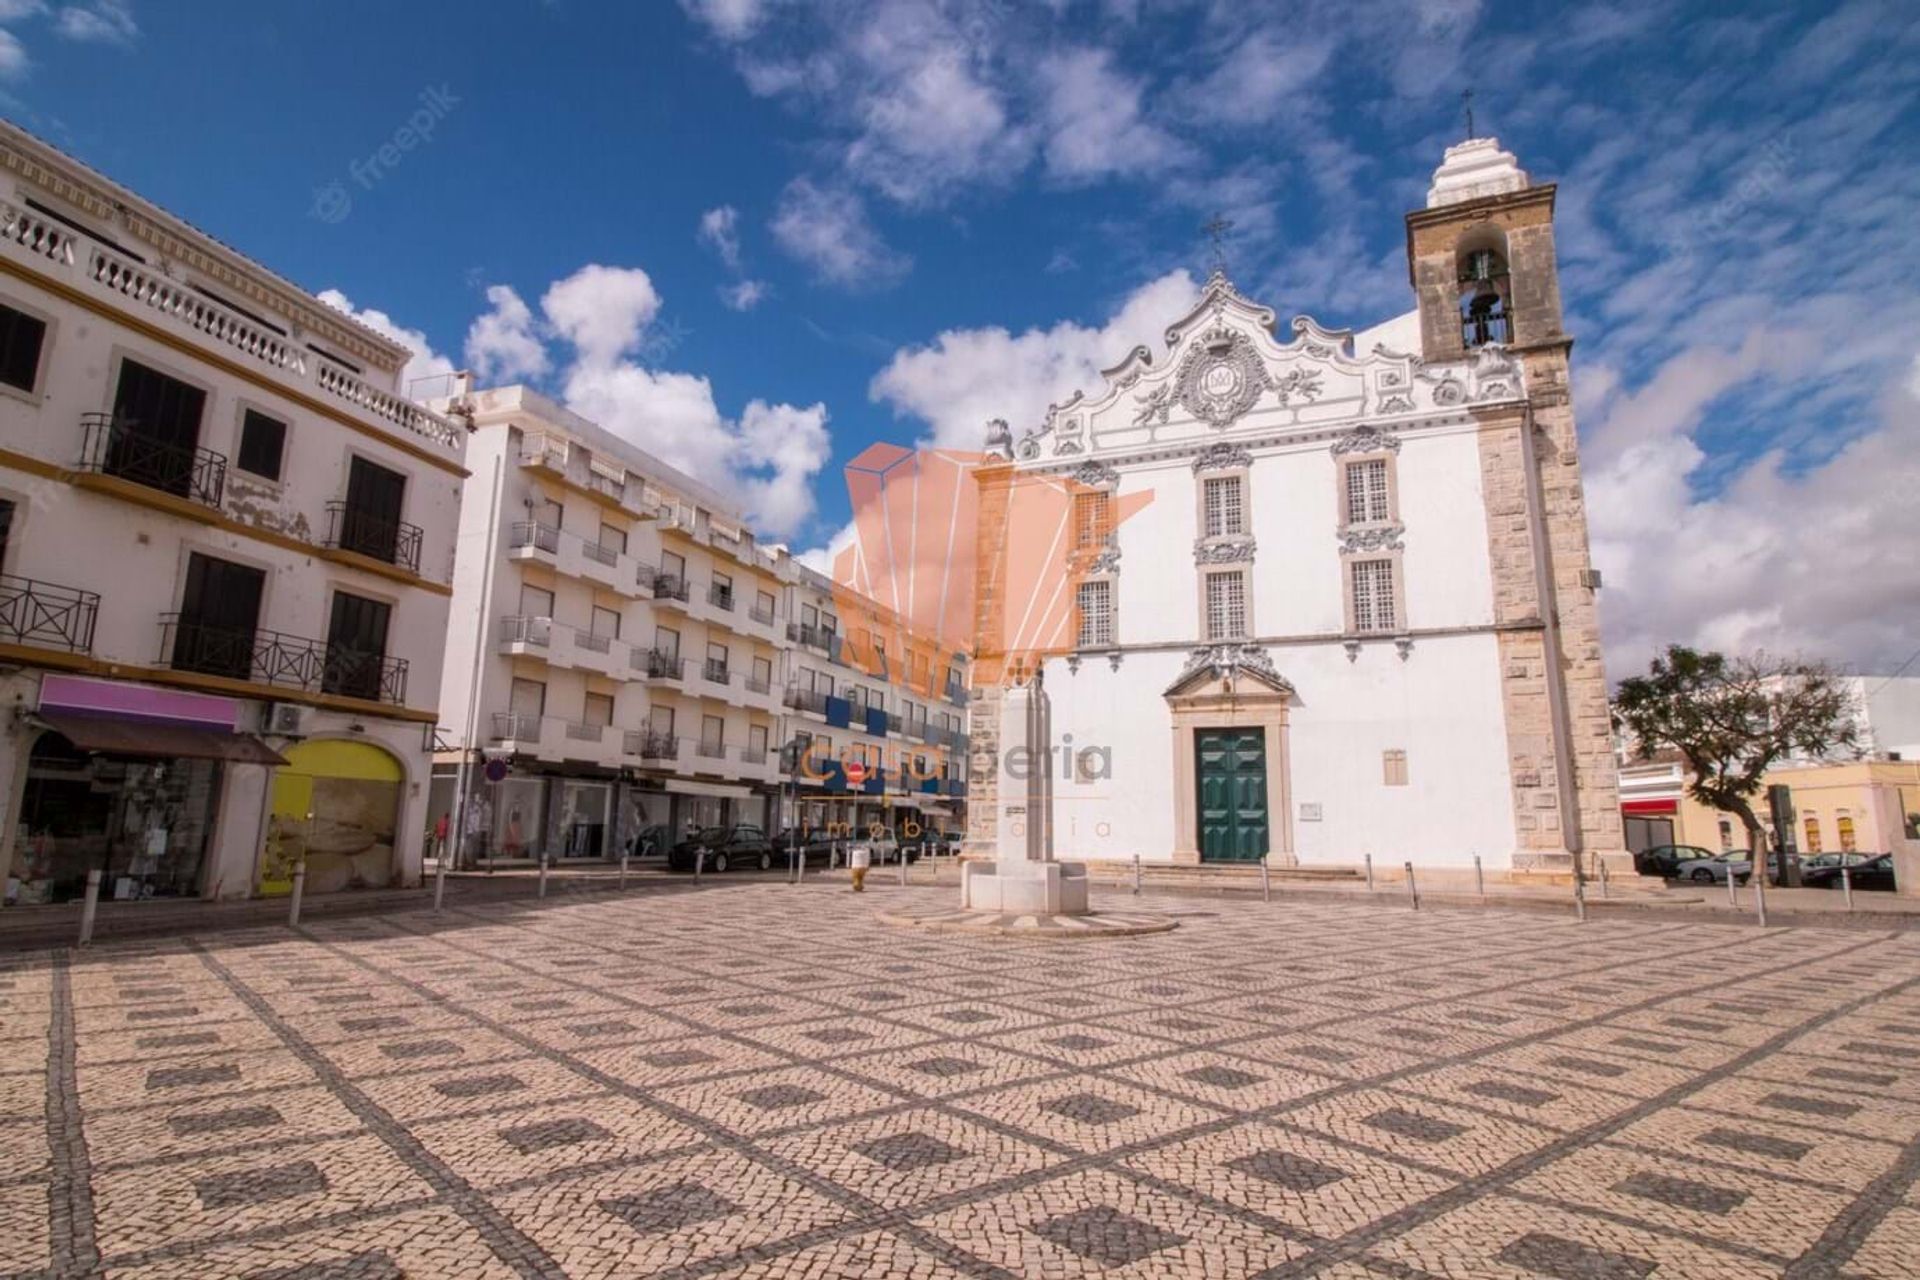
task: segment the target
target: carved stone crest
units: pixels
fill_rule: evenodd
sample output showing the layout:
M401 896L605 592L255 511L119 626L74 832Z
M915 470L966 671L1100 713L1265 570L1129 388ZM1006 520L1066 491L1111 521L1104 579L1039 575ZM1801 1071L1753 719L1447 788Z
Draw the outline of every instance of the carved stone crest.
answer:
M1248 562L1254 560L1257 544L1253 537L1244 535L1226 539L1214 538L1198 538L1194 545L1195 565L1215 565Z
M1202 333L1194 350L1185 358L1175 380L1175 398L1196 418L1220 429L1230 425L1254 406L1264 391L1274 385L1247 335L1224 327Z
M1250 467L1253 460L1251 453L1244 446L1222 441L1208 446L1199 453L1191 464L1195 473Z
M1341 435L1332 442L1330 450L1335 457L1351 454L1370 453L1383 451L1397 453L1401 447L1401 440L1392 433L1370 425L1363 425Z
M1117 471L1113 467L1092 459L1082 463L1071 472L1069 478L1076 483L1093 487L1104 487L1116 484L1119 478Z
M1404 550L1401 538L1405 529L1400 523L1369 528L1342 530L1339 535L1340 549L1343 553L1366 553Z

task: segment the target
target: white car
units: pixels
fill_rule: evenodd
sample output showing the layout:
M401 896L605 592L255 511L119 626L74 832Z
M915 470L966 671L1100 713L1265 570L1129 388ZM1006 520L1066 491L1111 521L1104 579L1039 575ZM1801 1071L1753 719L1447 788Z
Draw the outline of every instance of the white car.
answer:
M1730 873L1742 880L1752 871L1749 851L1738 850L1702 859L1695 859L1677 864L1672 878L1700 883L1726 883Z

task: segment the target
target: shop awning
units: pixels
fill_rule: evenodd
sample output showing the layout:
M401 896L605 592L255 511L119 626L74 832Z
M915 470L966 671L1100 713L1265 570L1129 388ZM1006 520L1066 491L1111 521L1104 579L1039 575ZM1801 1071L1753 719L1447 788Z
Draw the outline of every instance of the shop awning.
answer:
M124 719L40 712L35 719L62 735L80 750L152 758L198 758L277 767L287 765L287 760L254 735L198 727Z
M744 786L705 782L669 777L665 782L666 791L675 793L733 799L750 799L755 793L749 788Z
M1671 799L1642 799L1640 800L1624 800L1621 804L1622 813L1629 815L1663 815L1678 814L1678 801Z

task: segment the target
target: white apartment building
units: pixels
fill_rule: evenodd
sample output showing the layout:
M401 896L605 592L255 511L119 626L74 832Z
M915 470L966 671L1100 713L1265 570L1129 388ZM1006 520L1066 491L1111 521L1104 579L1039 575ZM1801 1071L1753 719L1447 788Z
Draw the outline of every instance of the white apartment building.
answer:
M487 857L608 858L644 839L656 849L696 828L741 823L770 826L781 739L781 653L786 643L780 601L794 568L784 549L759 545L732 504L704 485L525 386L460 392L448 403L469 410L474 427L454 583L456 624L448 636L434 814L453 814L466 790L461 858L470 864Z
M108 898L231 897L288 892L294 865L305 858L310 892L418 881L466 430L403 399L398 381L409 353L201 232L20 130L0 123L0 700L0 852L9 904L74 898L97 868Z
M801 827L867 830L877 821L911 840L927 834L964 831L968 740L965 730L968 676L963 656L938 653L922 639L902 631L893 617L874 602L806 566L798 566L791 588L786 661L787 740L794 744L788 763L794 806L789 819Z

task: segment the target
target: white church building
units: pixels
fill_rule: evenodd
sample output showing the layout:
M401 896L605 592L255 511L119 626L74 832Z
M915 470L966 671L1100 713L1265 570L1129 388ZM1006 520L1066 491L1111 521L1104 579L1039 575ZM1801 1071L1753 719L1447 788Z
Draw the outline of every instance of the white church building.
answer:
M1069 482L1065 585L1075 604L1069 645L1040 662L1055 739L1051 818L1058 857L1310 867L1359 864L1467 867L1478 854L1490 871L1563 870L1621 850L1621 831L1591 570L1553 242L1554 186L1535 184L1491 138L1449 148L1422 209L1405 218L1414 310L1364 331L1330 330L1304 316L1285 322L1216 271L1190 314L1168 317L1164 350L1119 351L1100 388L1073 395L1017 440L1002 428L988 442L998 459L980 469L985 563L1029 552L994 546L993 490L1047 476ZM1020 763L999 758L996 691L977 689L972 710L974 847L990 842L1000 794L1021 795ZM1010 577L982 574L982 617L1020 603L992 598Z

